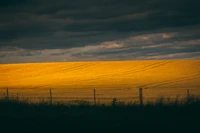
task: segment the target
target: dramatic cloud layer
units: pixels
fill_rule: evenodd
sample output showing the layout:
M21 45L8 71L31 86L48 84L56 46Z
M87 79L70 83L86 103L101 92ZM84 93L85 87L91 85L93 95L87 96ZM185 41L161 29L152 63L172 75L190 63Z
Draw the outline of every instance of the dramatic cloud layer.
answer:
M146 59L200 59L200 15L199 8L200 2L196 0L122 0L58 0L2 0L0 3L0 63L38 62L61 61L109 60L123 60Z

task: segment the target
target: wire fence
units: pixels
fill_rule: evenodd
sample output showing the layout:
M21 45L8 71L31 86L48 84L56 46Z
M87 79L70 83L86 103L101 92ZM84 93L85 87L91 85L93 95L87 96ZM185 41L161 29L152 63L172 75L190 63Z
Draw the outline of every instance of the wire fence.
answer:
M107 89L109 88L101 89L75 89L77 90L71 89L41 89L40 91L36 90L26 89L22 90L18 89L0 88L0 99L16 99L14 100L24 101L32 103L36 103L47 102L51 104L60 103L77 103L81 101L86 101L92 104L109 104L113 102L113 99L115 99L119 102L128 103L136 103L141 104L146 103L150 101L154 101L159 98L167 98L172 100L175 99L182 99L191 96L200 96L200 92L198 88L186 89L187 88L165 89L150 89L152 88L145 89L141 88L123 89Z

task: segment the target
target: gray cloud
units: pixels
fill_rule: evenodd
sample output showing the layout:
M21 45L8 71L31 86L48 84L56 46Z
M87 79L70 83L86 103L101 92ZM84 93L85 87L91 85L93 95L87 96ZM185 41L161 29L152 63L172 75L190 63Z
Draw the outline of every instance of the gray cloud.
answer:
M185 58L187 54L182 53L191 53L191 58L200 58L195 53L199 52L200 42L199 44L200 32L200 15L198 10L200 2L196 0L187 1L189 0L153 0L149 1L145 0L100 0L61 0L57 1L49 0L2 0L0 4L0 62L17 62L46 61L50 60L54 61L67 60L79 60L132 59L148 59L156 55L155 59L164 58L171 58L176 56L166 56L169 55L180 55L175 58ZM48 51L48 55L41 52ZM116 44L121 44L118 48ZM116 48L111 48L113 44ZM18 60L14 60L16 56Z

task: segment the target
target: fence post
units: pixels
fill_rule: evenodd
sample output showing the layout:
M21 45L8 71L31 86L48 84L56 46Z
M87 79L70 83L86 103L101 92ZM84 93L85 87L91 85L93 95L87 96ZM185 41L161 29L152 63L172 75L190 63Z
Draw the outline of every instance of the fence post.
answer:
M17 102L19 100L18 93L17 94Z
M9 92L7 87L6 92L6 100L10 99L9 98Z
M96 90L94 88L94 105L96 105Z
M140 104L142 107L143 103L143 89L141 88L139 88L139 96Z
M52 105L52 90L50 88L50 105Z
M189 98L190 95L189 90L188 88L187 90L187 97Z

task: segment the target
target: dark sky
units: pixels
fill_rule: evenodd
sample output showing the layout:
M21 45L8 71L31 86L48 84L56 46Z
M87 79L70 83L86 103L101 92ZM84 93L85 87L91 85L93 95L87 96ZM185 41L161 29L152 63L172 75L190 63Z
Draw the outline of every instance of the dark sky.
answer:
M66 61L85 61L108 60L132 60L155 59L200 59L200 0L0 0L0 63L12 63L35 62Z

